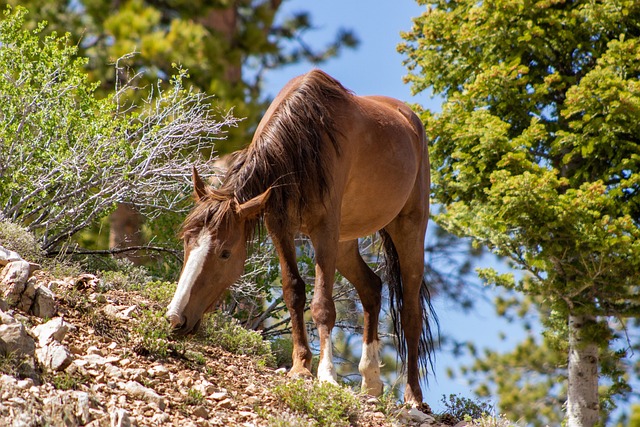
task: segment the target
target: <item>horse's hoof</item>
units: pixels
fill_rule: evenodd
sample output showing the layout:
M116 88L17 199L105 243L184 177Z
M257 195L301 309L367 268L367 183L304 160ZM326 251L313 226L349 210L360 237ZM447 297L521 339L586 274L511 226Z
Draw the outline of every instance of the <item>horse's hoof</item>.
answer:
M384 386L382 381L376 381L369 383L367 383L363 381L362 384L361 388L366 394L371 396L378 397L382 395Z
M287 373L287 377L294 379L307 379L314 378L312 374L308 369L304 368L293 368Z

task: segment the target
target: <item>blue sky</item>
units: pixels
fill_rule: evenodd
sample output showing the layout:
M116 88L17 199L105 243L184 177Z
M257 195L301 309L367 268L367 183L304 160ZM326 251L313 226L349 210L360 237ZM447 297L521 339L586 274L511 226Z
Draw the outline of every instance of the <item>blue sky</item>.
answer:
M330 42L339 28L352 29L360 39L360 46L355 50L344 50L339 57L319 66L340 81L346 87L361 95L372 95L377 94L395 97L404 101L417 103L434 110L440 110L441 99L432 100L426 93L412 97L409 86L403 83L402 78L407 72L402 64L403 58L395 49L401 41L400 32L411 30L412 18L421 14L424 9L412 0L331 0L313 1L291 0L285 2L280 13L280 18L298 11L309 11L317 30L308 32L304 39L313 46L323 46ZM313 68L310 64L302 64L271 72L266 75L265 92L274 96L288 80Z

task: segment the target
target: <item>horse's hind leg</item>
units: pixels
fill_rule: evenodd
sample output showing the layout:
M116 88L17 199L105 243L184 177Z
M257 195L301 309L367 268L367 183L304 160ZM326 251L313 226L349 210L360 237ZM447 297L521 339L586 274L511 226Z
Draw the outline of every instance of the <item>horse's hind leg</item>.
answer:
M424 267L424 238L426 231L427 215L423 210L422 205L412 210L406 209L394 220L385 229L389 234L395 246L400 266L402 281L402 299L401 322L406 344L407 354L406 366L407 370L407 382L404 395L405 402L420 405L422 401L422 393L419 382L420 377L419 366L419 345L423 328L423 320L422 310L427 308L422 306L420 292L423 281Z
M359 364L359 370L362 376L362 391L374 396L381 396L383 389L383 384L380 377L378 326L379 314L381 306L381 291L382 285L381 280L369 267L360 256L357 239L340 243L338 247L337 269L356 289L361 300L364 312L364 326L362 352L361 360Z

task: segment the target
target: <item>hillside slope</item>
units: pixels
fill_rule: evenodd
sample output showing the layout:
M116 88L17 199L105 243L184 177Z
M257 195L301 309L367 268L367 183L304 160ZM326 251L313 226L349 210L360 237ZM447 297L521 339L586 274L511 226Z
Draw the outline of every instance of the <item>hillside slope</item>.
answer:
M45 287L55 294L55 314L50 321L10 307L5 303L0 304L0 332L25 324L23 342L34 336L35 352L27 349L25 354L7 350L8 340L0 335L0 350L5 342L5 354L0 361L0 425L25 426L73 426L77 425L104 426L306 426L319 425L309 414L294 413L276 392L292 382L279 370L269 367L264 356L251 356L230 353L201 339L168 342L161 333L165 323L161 316L164 306L148 292L123 290L107 286L94 276L89 275L60 279L39 270L29 280L36 289ZM343 417L343 425L382 427L396 425L437 426L432 417L386 404L368 396L357 396L359 404ZM305 399L314 399L314 383L308 381ZM35 356L32 370L24 369L31 353Z

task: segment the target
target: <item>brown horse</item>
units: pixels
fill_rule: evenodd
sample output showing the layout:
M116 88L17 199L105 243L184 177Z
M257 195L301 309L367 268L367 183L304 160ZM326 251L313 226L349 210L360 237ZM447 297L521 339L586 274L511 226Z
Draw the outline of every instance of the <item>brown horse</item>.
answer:
M425 234L428 220L430 183L428 154L424 128L417 116L404 104L392 98L377 96L357 97L322 71L314 70L289 82L274 100L258 126L251 144L236 155L220 188L214 189L205 185L193 168L196 206L184 222L181 235L184 241L185 262L175 295L168 308L167 317L176 334L188 334L197 329L204 313L211 310L224 291L240 277L246 257L246 247L259 221L263 220L279 255L284 298L290 312L293 344L293 365L289 376L310 376L312 357L304 325L305 285L297 269L294 238L299 232L308 235L315 249L316 277L311 310L320 338L320 359L317 376L320 380L335 382L331 336L336 314L332 293L336 269L356 287L364 310L363 349L359 369L362 375L362 389L373 395L381 395L378 329L382 282L363 260L358 249L358 238L380 232L386 257L392 313L400 358L406 363L407 383L404 396L406 402L421 403L420 372L431 360L432 338L428 320L432 313L427 288L423 279Z

